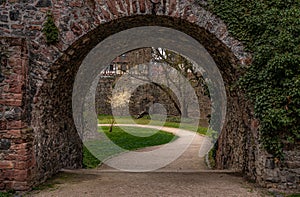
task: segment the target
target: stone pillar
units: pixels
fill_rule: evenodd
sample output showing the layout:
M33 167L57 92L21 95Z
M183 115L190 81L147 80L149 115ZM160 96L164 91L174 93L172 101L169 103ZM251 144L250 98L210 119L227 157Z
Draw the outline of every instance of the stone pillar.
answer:
M25 113L26 99L26 87L28 63L28 53L25 39L19 38L0 38L0 48L1 60L0 64L1 68L0 93L0 190L6 190L10 189L21 190L28 190L31 186L31 178L34 165L33 146L33 131L28 126Z

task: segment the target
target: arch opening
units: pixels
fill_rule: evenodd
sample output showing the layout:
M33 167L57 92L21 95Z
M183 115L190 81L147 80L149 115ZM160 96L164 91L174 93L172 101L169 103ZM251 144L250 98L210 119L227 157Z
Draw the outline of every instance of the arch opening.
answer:
M218 149L217 163L219 168L230 168L242 171L247 171L248 153L249 149L246 141L251 138L249 133L246 132L250 130L251 110L243 95L234 85L241 73L238 67L239 61L234 54L232 50L228 47L213 34L202 28L196 25L180 19L164 16L158 16L148 15L146 16L134 16L121 18L99 26L73 43L51 67L48 76L41 88L38 96L35 96L36 101L33 108L30 120L35 132L35 153L37 166L35 170L36 172L36 182L42 181L58 171L62 168L77 168L81 167L82 154L82 143L77 133L72 114L72 93L75 77L84 59L95 46L108 37L122 31L136 27L149 26L159 26L174 29L184 33L190 36L202 45L212 57L218 68L224 81L225 89L227 96L227 115L225 121L223 130L218 142L221 148ZM229 135L233 141L226 141ZM220 155L225 152L229 154L226 155Z

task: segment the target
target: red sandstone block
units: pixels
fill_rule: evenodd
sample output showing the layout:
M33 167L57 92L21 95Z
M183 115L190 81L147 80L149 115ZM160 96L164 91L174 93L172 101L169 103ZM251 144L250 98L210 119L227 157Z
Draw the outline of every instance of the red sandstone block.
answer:
M110 17L109 11L108 13L105 9L101 8L101 11L103 15L104 19L108 20L112 19Z
M14 163L11 161L0 161L0 169L13 169L14 167Z
M118 16L118 14L119 14L115 4L115 1L107 1L108 8L113 15Z
M19 1L17 0L10 0L7 2L12 3L17 3Z
M24 25L18 24L14 24L10 26L13 28L11 29L23 29L24 27Z
M3 92L8 92L9 90L9 85L4 85L3 88ZM0 29L1 31L1 27Z
M14 170L13 180L14 179L16 181L24 181L28 180L29 176L29 170L16 170L18 169Z
M42 26L36 25L32 25L28 27L29 30L34 31L34 30L41 31L42 30Z
M15 163L15 169L23 170L27 169L32 166L30 161L24 162L26 161L19 161Z
M0 120L0 130L6 130L7 128L7 121L5 120Z
M123 1L121 0L117 0L117 2L121 11L124 12L126 12L126 10L123 4Z
M3 181L4 185L5 185L4 188L8 189L12 189L12 181L10 180L5 180L7 181Z
M20 182L22 181L16 181L8 180L10 181L5 181L3 182L5 186L3 187L7 189L12 189L16 190L21 191L29 190L30 188L28 183L24 181Z
M197 17L195 15L192 15L188 16L187 20L192 23L195 23L197 21Z
M19 85L11 86L9 87L8 92L15 93L22 93L22 87L23 81L21 80L14 83L16 83Z
M1 180L0 182L0 190L4 190L5 189L5 185Z
M22 102L21 100L11 99L0 99L0 104L8 106L21 106Z
M169 11L170 15L175 12L176 12L176 7L177 9L176 5L177 7L177 1L175 0L170 0L169 7Z
M5 135L3 137L10 139L15 138L21 138L22 137L21 132L21 130L7 130Z
M139 2L140 11L141 13L145 13L146 12L145 1L146 0L141 0L137 1Z
M43 13L45 13L49 12L49 8L45 7L46 8L42 7L44 8L39 8L39 11Z
M13 154L8 154L4 156L4 159L7 160L16 160L18 156L19 155Z
M28 154L28 150L24 149L20 149L16 150L16 153L19 155L27 156Z
M133 0L132 3L132 9L133 13L137 13L137 0Z
M13 139L13 143L18 144L25 143L29 141L26 139L24 139L23 135L22 138Z
M125 0L127 7L127 13L130 14L130 5L131 5L129 0Z
M9 99L0 99L0 105L3 104L1 105L14 106L21 106L22 105L22 101L21 100Z
M26 150L29 146L29 144L27 143L22 143L20 144L15 144L11 146L11 149L14 150Z
M74 7L82 7L82 2L80 1L71 1L69 4L69 6Z
M31 157L33 156L26 154L28 155L23 155L17 154L16 156L16 160L19 161L27 161L33 158Z
M13 187L11 188L15 188L13 189L20 191L25 191L30 189L30 188L29 184L25 181L19 181L21 182L17 181L14 181L12 184Z
M146 6L146 10L151 10L151 5L152 7L151 2L152 1L147 0L145 2Z
M29 24L34 25L38 25L42 26L43 24L43 22L41 21L30 21ZM54 12L53 13L54 15Z
M11 34L12 32L12 30L10 29L0 27L0 30L3 32L7 34Z
M8 121L7 124L7 129L22 129L24 126L22 123L21 119L20 121Z
M8 64L12 67L14 68L15 67L20 69L22 65L22 61L20 56L19 55L15 55L17 56L12 57L8 60ZM13 79L17 79L17 76L19 75L12 75L10 76L14 78L10 78ZM21 46L19 49L14 49L20 51L22 50Z
M3 176L7 179L5 180L12 181L14 178L14 170L6 170L4 171L3 172Z
M7 93L2 93L1 95L1 99L6 100L22 100L22 96L23 98L22 94Z

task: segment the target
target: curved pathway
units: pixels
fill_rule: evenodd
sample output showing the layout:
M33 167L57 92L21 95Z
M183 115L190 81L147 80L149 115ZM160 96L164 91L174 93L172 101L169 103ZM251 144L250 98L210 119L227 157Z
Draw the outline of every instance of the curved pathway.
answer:
M124 171L133 171L137 172L146 171L173 171L188 172L197 171L208 170L207 165L206 167L204 156L211 146L209 139L203 136L191 131L175 128L157 126L149 125L127 124L123 124L119 125L117 124L113 126L135 127L156 129L168 132L173 134L179 137L178 139L165 145L156 146L140 149L136 151L131 151L119 154L109 159L104 162L105 164L100 167L99 170L103 170L110 171L117 170L112 167L117 167L117 169ZM108 126L110 125L104 124L100 124L97 126Z
M183 197L187 196L220 197L226 196L227 197L252 197L265 196L266 192L262 189L256 188L254 184L249 183L242 178L242 176L235 173L222 171L217 172L212 170L208 170L204 162L203 153L198 151L205 141L205 137L197 134L191 144L179 158L166 166L153 172L123 172L104 165L100 166L99 169L89 170L84 169L78 170L64 170L60 175L45 184L52 187L41 191L35 191L28 194L28 196L49 197L58 197L62 196L67 197L96 197L101 196L113 197L117 196L132 197L148 196L152 197L162 196ZM133 164L126 159L127 156L135 159L131 152L127 152L108 159L109 164L121 162L131 166ZM191 136L189 131L180 131L173 129L163 128L181 137L175 141L171 144L185 143ZM148 152L162 147L160 145L155 147L150 147L138 150L138 152ZM165 152L159 156L167 156ZM210 147L209 143L203 147ZM184 140L181 138L187 138Z

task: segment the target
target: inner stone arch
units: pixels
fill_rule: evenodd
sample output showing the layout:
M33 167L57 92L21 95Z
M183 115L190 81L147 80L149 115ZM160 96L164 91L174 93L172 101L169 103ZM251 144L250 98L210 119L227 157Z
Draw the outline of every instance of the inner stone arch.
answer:
M144 26L159 26L171 28L182 32L192 37L205 47L214 60L219 69L224 80L228 99L227 102L227 116L225 122L225 126L219 140L219 148L217 154L218 167L223 168L234 169L240 171L249 172L247 166L251 160L249 155L251 151L247 139L252 138L250 133L251 121L251 109L248 104L243 95L238 89L230 88L237 80L240 74L237 68L239 63L243 60L237 58L234 53L238 49L233 48L229 48L213 34L209 32L204 28L181 19L164 16L159 16L150 15L146 16L135 16L120 18L101 25L80 38L70 46L56 62L51 65L48 75L40 89L39 94L35 96L35 102L32 114L31 123L35 133L35 152L36 164L34 182L38 183L44 180L60 170L62 168L76 168L81 167L82 153L82 143L76 131L72 114L72 90L76 74L83 60L96 45L109 36L130 28Z

